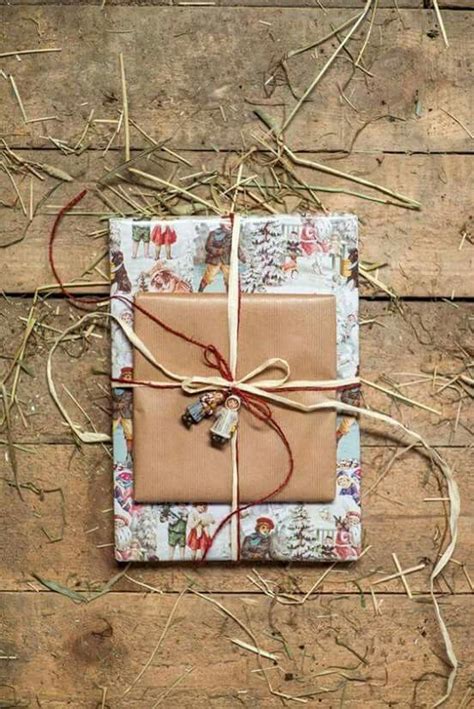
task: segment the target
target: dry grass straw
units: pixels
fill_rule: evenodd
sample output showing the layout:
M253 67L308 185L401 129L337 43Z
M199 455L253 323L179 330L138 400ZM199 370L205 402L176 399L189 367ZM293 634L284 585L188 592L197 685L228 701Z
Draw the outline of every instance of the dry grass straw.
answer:
M10 74L9 78L12 88L14 94L20 109L21 115L22 113L23 120L26 124L28 122L28 118L18 89L14 77Z
M119 56L120 64L120 69L122 93L122 103L123 119L125 142L125 161L128 162L131 156L130 149L130 134L129 121L128 98L126 79L125 73L124 58L121 52Z
M433 0L433 6L436 16L440 29L443 40L446 47L449 47L449 43L445 27L438 3L438 0Z
M284 122L281 129L281 134L285 131L294 119L303 104L311 94L337 58L351 38L364 21L374 1L375 0L367 0L362 13L358 16L348 32L338 46L338 48L334 51L299 99Z
M122 694L122 698L126 697L140 680L151 665L161 646L171 625L180 603L183 597L188 590L186 587L178 596L167 619L157 642L152 652L144 665L138 674Z
M282 593L278 591L274 591L271 587L270 583L264 579L256 569L253 569L253 578L251 575L247 575L248 580L260 590L263 593L282 605L303 605L315 592L318 589L329 574L335 567L335 562L329 566L315 582L306 593L304 593L300 598L293 594Z
M255 634L248 624L247 624L221 603L211 596L204 594L190 587L188 591L214 606L225 616L229 618L237 624L244 632L248 636L252 643L252 648L256 655L257 661L264 677L270 694L284 700L293 701L301 703L307 703L306 699L290 695L287 693L281 692L273 688L271 681L268 675L268 669L261 664L261 658L265 656L266 651L262 650Z
M34 49L29 49L12 51L0 53L0 59L11 57L15 57L32 54L45 53L51 53L58 52L62 51L62 48L36 48Z
M418 408L434 414L438 416L442 416L442 412L420 402L416 401L397 392L386 388L374 382L361 378L362 383L383 393L390 397L398 400L410 406Z

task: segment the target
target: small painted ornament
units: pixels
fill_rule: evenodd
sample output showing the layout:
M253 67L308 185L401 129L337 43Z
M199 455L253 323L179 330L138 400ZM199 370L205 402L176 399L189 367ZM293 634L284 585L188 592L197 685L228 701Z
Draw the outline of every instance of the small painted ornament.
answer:
M211 392L207 392L194 402L187 407L181 418L183 423L188 429L197 424L205 418L211 417L214 413L218 406L224 403L225 399L225 394L220 391L215 391Z
M210 435L212 444L219 447L223 445L229 441L236 430L238 425L239 411L241 407L241 401L239 397L235 395L230 395L227 398L223 407L216 412L215 417L215 422L210 430Z

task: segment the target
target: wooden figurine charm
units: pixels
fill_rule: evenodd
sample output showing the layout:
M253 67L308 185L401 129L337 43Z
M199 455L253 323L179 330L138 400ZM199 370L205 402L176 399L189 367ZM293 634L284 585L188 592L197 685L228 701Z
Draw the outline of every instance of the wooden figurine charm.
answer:
M201 396L198 400L187 406L185 411L181 418L185 426L189 428L198 423L205 418L211 417L219 405L220 406L225 400L225 394L220 391L214 391L212 392L207 392Z
M221 446L230 440L238 426L239 410L241 406L241 401L239 397L234 395L227 396L224 406L215 414L215 422L210 430L210 434L213 445Z

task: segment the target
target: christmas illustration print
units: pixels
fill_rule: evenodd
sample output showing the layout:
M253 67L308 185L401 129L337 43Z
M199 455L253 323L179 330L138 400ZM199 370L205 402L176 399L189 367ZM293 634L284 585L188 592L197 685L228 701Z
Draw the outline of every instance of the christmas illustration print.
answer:
M216 524L215 512L218 511L221 519L227 513L222 506L214 506L217 510L210 511L208 503L151 505L133 505L131 485L124 488L122 484L122 476L131 474L116 469L115 501L116 509L114 517L115 525L115 556L120 561L200 561L209 548L213 531ZM219 558L226 559L230 558L228 551L229 546L225 539L215 540Z
M284 219L248 220L242 230L242 248L246 257L244 261L246 265L242 270L241 281L242 290L249 293L270 291L286 284L289 292L314 292L315 287L325 289L329 280L334 284L354 288L358 288L358 257L356 225L343 218L339 219L325 220L321 217L307 216L297 221Z
M244 537L241 549L241 558L246 560L259 561L271 560L276 557L273 551L273 540L275 537L275 524L271 518L262 516L256 519L254 531Z
M361 550L360 486L355 497L347 495L348 485L338 486L336 500L330 505L323 505L303 503L297 504L281 504L275 503L250 509L242 515L241 525L244 532L241 548L241 558L245 560L260 561L270 560L279 561L313 561L317 559L323 561L347 561L357 559ZM339 461L341 471L360 471L359 465L354 461ZM358 473L354 472L355 479Z
M356 376L359 367L358 332L357 220L349 215L311 216L272 216L265 217L242 217L239 256L241 291L252 293L266 292L335 294L336 300L337 336L337 377ZM210 217L168 220L112 219L110 229L111 294L120 294L122 301L111 300L111 310L118 319L133 327L133 311L122 300L132 300L136 292L197 293L225 293L228 281L231 237L230 220ZM330 504L266 503L249 508L240 516L240 556L249 563L277 561L352 561L361 553L360 474L359 424L354 417L338 415L335 435L337 440L336 497ZM114 388L113 408L115 556L120 561L192 562L200 560L207 551L206 561L232 559L229 524L222 530L209 549L210 540L219 523L230 511L230 505L191 500L188 504L138 504L133 499L133 393L126 385ZM133 354L130 344L119 326L112 322L112 377L125 379L132 376ZM217 421L213 414L223 408L220 400L208 420L208 428L220 423L215 435L227 434L234 425L229 414ZM191 427L205 417L205 402L195 406L184 401L182 406ZM344 390L339 397L348 403L357 404L358 390Z

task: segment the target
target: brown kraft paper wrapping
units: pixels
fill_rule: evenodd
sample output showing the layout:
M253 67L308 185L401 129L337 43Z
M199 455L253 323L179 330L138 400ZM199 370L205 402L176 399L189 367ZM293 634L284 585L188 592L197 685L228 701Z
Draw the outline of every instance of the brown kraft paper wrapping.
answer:
M134 500L145 503L186 502L231 503L232 471L230 445L217 448L211 445L209 432L213 419L205 419L188 431L180 420L186 406L200 396L184 394L180 388L165 389L137 386L134 391ZM336 378L336 316L334 295L253 294L242 296L241 302L236 379L245 375L269 358L278 357L286 359L291 369L291 380L328 380ZM295 464L292 478L282 491L270 499L281 502L328 502L334 499L336 486L336 414L332 410L306 413L271 404L274 417L283 429L291 447ZM242 408L239 417L238 438L240 503L252 502L264 497L281 483L288 471L288 455L280 438L269 426ZM223 294L184 294L144 293L136 296L136 302L176 330L207 344L214 344L228 360L227 296ZM173 372L190 377L219 375L205 365L201 349L165 331L137 309L135 313L135 332L159 362ZM135 349L134 379L150 381L170 381ZM305 403L314 403L327 396L317 392L282 393ZM267 370L258 377L264 379L281 378L282 370Z

